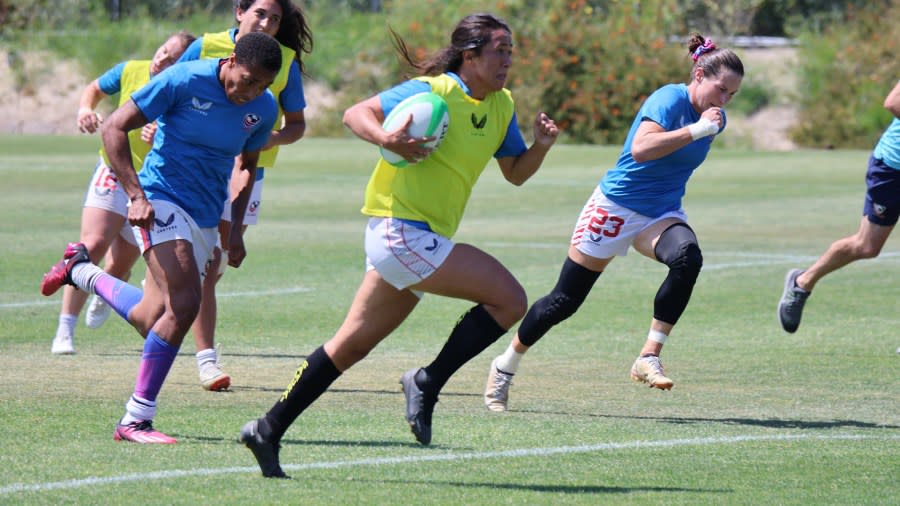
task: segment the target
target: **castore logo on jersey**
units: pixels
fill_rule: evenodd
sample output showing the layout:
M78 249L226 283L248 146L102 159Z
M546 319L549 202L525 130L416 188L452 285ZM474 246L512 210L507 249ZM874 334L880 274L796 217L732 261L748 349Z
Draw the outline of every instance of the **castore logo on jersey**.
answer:
M193 110L199 112L205 116L207 114L206 111L210 109L212 105L212 101L202 102L196 97L192 97L191 102Z

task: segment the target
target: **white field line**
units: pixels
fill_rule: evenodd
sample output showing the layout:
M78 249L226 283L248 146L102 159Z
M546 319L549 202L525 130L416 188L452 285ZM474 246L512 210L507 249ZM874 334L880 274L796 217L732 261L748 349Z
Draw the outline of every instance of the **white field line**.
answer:
M807 265L816 260L816 256L738 252L704 252L704 271L718 270L777 265ZM297 293L312 292L313 289L301 287L258 291L226 292L217 293L217 297L243 297L270 296ZM487 242L484 247L505 248L546 249L557 248L564 252L565 245L545 243L527 243ZM6 303L0 303L0 310L55 305L60 303L57 299ZM876 258L863 261L867 262L891 261L900 257L900 252L883 252ZM712 262L708 259L716 259L721 257L732 258L744 258L749 260L726 262Z
M711 437L654 441L641 441L541 448L526 448L502 451L487 452L445 453L364 459L345 461L330 461L301 464L286 464L281 467L288 471L295 471L407 464L417 464L425 462L443 462L505 458L545 457L556 455L600 452L633 449L673 448L683 446L727 445L750 442L793 441L807 440L818 441L852 441L867 440L900 441L900 435L879 436L846 434L828 435L793 434L776 435ZM103 477L94 477L42 483L16 483L0 487L0 496L25 492L39 492L118 484L132 482L146 482L167 479L215 476L227 474L260 473L257 466L239 467L197 468L151 472Z

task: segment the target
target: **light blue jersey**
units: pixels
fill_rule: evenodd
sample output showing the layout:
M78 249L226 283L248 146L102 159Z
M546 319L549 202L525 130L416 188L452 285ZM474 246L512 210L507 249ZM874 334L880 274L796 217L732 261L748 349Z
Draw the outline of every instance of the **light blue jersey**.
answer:
M119 92L121 88L121 80L123 72L125 68L126 62L121 62L108 70L97 79L100 90L107 95L113 95Z
M157 120L158 127L151 150L139 175L140 182L149 199L160 199L173 202L189 213L199 226L205 228L217 226L227 197L227 188L236 156L242 152L259 150L267 141L277 114L277 107L273 95L268 91L246 104L238 105L228 99L218 77L219 60L207 59L194 62L179 63L165 70L132 95L132 99L148 121Z
M882 135L874 150L873 155L876 158L882 160L885 164L894 169L900 170L900 119L894 118L892 122L887 129Z
M710 136L696 140L664 157L639 163L634 160L631 153L633 139L641 123L648 120L657 123L667 131L673 131L694 123L701 118L691 104L687 84L670 84L662 87L649 96L637 114L629 132L616 166L608 171L600 183L601 190L606 197L617 204L649 217L657 217L667 212L679 210L688 179L696 168L705 160L714 137Z

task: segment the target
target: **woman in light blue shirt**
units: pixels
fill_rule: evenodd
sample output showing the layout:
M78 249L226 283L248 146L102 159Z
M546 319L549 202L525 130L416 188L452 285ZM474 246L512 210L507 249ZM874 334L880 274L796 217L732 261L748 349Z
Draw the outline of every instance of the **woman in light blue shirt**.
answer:
M576 223L569 249L557 283L551 292L531 306L507 350L492 362L484 394L486 406L493 411L506 411L509 386L525 352L553 327L576 312L600 275L615 256L625 255L631 246L643 255L667 265L670 271L656 294L652 321L647 339L631 370L631 377L654 388L671 389L674 383L664 373L659 355L665 341L689 302L694 284L702 266L702 255L695 235L680 204L690 176L704 161L716 136L725 128L726 118L723 108L739 90L744 72L742 62L731 50L717 47L713 41L694 33L687 46L693 61L689 84L667 84L650 95L635 117L615 167L608 170L583 209Z

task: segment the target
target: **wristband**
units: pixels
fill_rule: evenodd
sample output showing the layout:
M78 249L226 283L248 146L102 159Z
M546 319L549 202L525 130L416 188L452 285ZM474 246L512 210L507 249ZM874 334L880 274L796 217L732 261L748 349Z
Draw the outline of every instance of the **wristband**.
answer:
M706 118L701 118L699 121L688 126L689 131L694 141L704 137L717 134L719 130L718 125L712 121Z
M79 118L82 114L87 113L94 113L93 109L86 107L81 107L78 109L77 116L79 116Z

